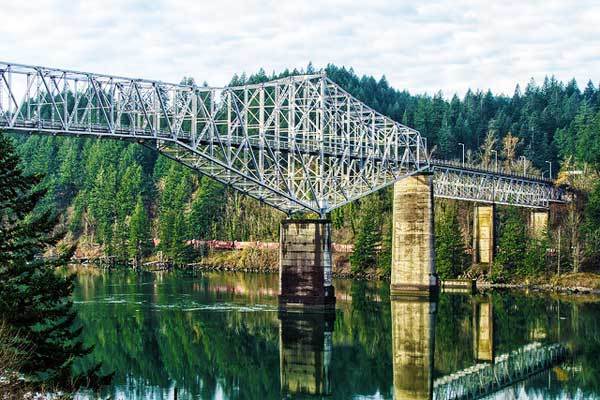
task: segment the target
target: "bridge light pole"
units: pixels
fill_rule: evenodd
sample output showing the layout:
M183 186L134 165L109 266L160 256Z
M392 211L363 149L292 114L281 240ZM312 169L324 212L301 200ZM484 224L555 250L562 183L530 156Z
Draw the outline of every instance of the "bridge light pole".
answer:
M549 161L544 161L549 164L549 179L552 179L552 163Z
M522 156L520 157L523 163L523 175L526 175L526 160L525 156Z
M464 168L465 164L465 145L462 143L458 143L462 148L462 165Z
M498 154L496 150L491 150L495 155L495 171L497 174L498 170Z

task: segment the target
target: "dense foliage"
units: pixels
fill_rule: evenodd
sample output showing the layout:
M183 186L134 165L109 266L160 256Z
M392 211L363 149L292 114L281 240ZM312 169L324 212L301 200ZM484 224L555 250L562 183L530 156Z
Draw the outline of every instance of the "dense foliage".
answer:
M441 279L455 278L461 275L466 268L467 263L464 244L462 239L461 234L458 216L458 208L456 202L442 202L436 211L437 222L435 228L436 252L436 258L435 260L437 273Z
M57 215L48 210L36 213L32 212L46 191L38 186L41 176L24 175L20 167L20 161L9 139L0 132L0 320L4 321L18 339L10 344L24 357L18 367L20 372L47 385L54 385L68 388L102 382L102 378L96 375L97 366L80 375L73 375L72 365L75 358L89 354L91 348L85 347L80 337L81 331L75 322L76 316L70 296L73 290L73 276L64 277L56 274L54 267L63 264L72 254L72 249L57 248L57 256L50 260L41 257L50 246L55 246L63 234L53 231L57 221Z

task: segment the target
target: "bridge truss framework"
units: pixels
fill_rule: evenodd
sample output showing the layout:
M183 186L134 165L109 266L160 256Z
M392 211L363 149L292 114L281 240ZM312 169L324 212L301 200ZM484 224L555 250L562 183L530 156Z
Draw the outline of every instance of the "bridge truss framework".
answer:
M417 173L434 171L434 195L449 198L546 209L551 201L563 201L564 194L549 181L534 178L461 167L445 162L432 162L419 132L396 122L360 102L323 74L293 76L263 83L232 87L205 87L138 79L0 62L0 129L16 132L74 136L87 136L135 141L153 149L201 173L289 214L301 211L310 211L323 215L354 200L392 184L402 178Z

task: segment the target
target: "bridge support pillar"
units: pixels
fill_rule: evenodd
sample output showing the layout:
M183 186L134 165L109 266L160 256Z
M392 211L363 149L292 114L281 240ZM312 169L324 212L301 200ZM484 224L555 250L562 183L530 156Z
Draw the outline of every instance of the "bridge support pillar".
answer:
M428 400L432 398L434 361L435 325L437 303L426 300L414 301L404 299L400 300L396 299L391 299L392 343L394 399L399 400L409 399Z
M529 216L529 232L531 237L541 239L546 234L548 226L549 215L549 211L532 211Z
M279 304L280 310L314 310L335 308L335 297L332 282L331 222L327 220L286 220L281 223L280 230L280 283Z
M483 206L477 205L474 210L473 227L473 264L486 264L490 265L493 261L494 257L495 243L495 232L494 228L495 218L495 207L492 205L487 205Z
M474 357L475 361L494 362L494 335L493 308L491 298L489 298L484 301L475 300L473 307L473 345Z
M434 217L432 179L432 174L421 174L407 177L395 183L393 205L392 261L391 272L391 296L419 296L437 294L439 283L435 268L434 227Z

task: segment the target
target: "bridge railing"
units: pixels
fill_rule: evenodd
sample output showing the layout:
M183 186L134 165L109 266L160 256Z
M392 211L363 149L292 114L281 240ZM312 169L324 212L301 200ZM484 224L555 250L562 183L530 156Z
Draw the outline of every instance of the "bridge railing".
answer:
M453 160L447 160L432 158L430 161L432 167L438 166L483 173L525 179L550 184L554 184L554 180L543 178L541 174L523 173L513 171L502 168L488 168L472 163L462 163L461 161Z

